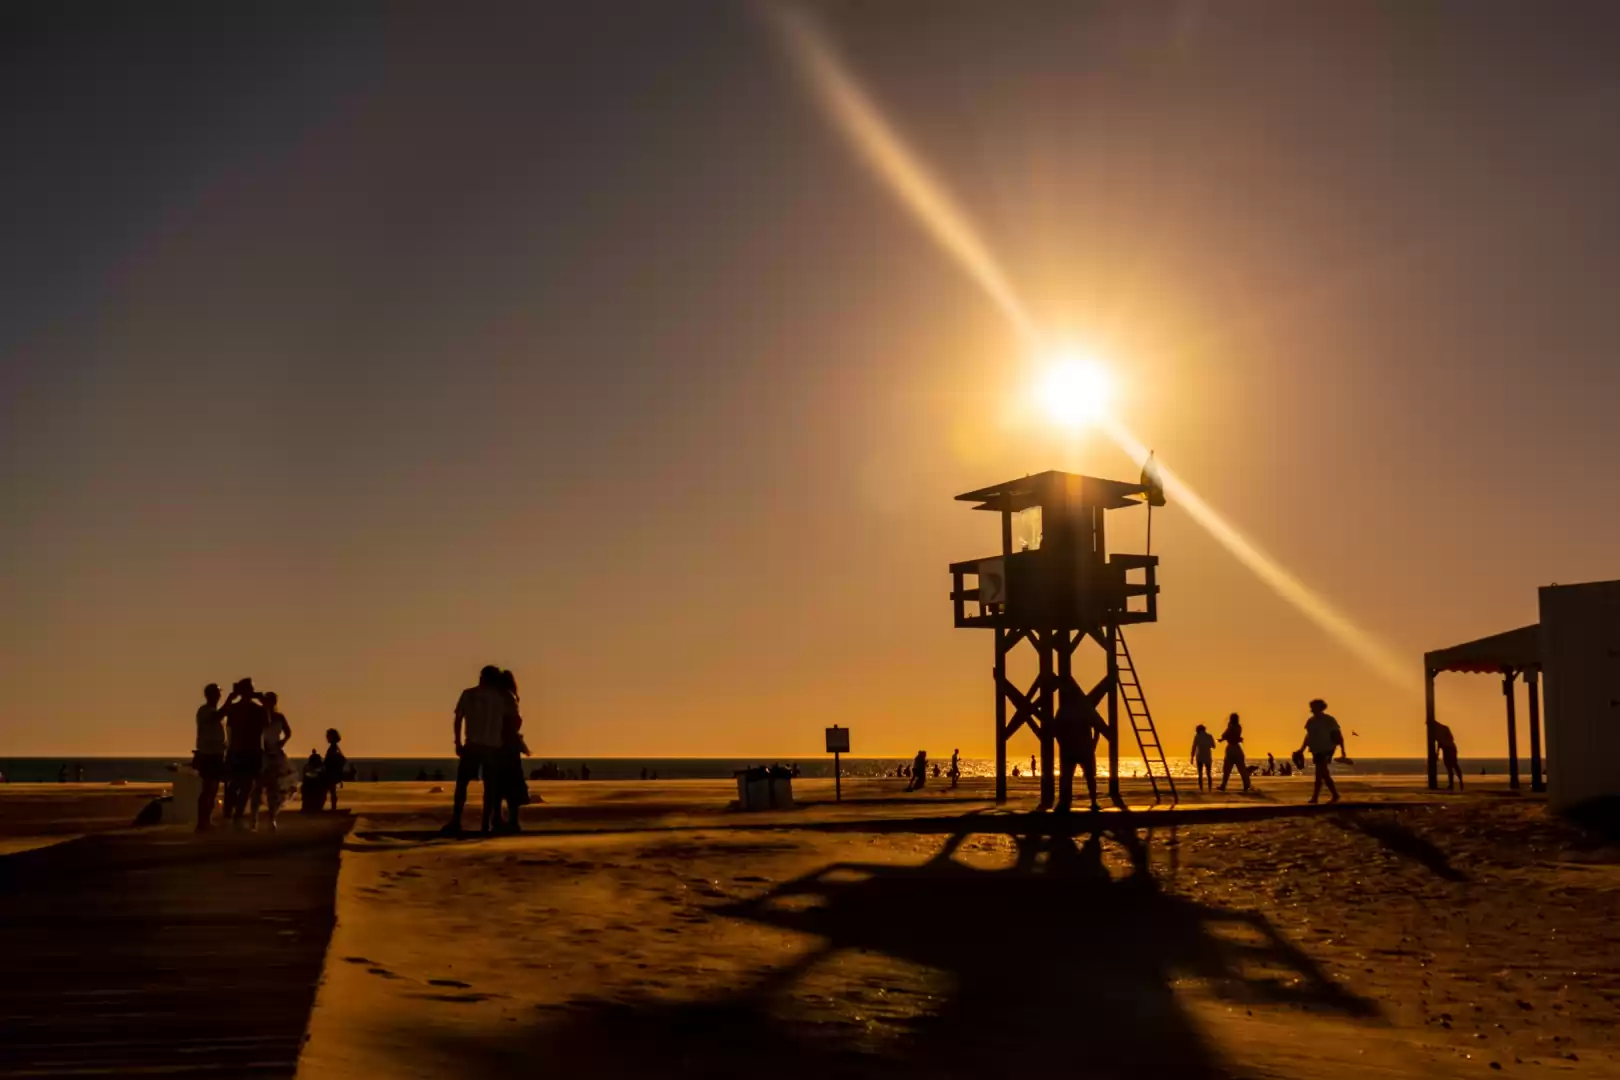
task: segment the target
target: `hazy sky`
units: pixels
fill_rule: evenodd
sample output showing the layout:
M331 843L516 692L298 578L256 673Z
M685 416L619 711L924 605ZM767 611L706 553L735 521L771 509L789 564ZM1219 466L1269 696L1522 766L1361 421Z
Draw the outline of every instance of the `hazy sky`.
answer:
M278 692L300 740L336 723L352 756L447 752L455 694L489 661L516 669L538 755L811 755L829 722L852 726L857 753L990 752L990 635L952 629L947 563L997 549L995 520L951 501L955 493L1057 465L1130 480L1136 467L1099 434L1074 447L1050 429L1006 420L1030 367L1003 317L907 216L816 109L758 8L749 4L583 4L251 5L10 4L0 32L0 755L186 753L201 683L249 675ZM812 9L894 123L968 209L1042 325L1107 355L1121 384L1120 417L1254 541L1421 669L1421 651L1535 621L1537 585L1620 576L1620 123L1620 9L1611 4L1121 3L842 3ZM1421 753L1421 700L1380 679L1256 580L1173 504L1155 516L1162 622L1131 633L1143 683L1171 751L1236 708L1257 751L1297 746L1306 699L1326 696L1364 755ZM1504 753L1498 683L1489 677L1444 676L1439 699L1468 756Z

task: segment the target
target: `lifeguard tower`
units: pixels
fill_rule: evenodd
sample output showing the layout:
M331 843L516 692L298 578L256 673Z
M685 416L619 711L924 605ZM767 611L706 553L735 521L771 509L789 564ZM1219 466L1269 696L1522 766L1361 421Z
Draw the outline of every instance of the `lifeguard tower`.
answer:
M955 626L993 630L995 641L997 801L1006 800L1006 742L1022 725L1029 725L1040 743L1042 805L1049 808L1054 802L1054 740L1052 724L1063 694L1081 692L1106 723L1109 798L1119 801L1120 703L1133 728L1156 799L1176 793L1122 630L1123 625L1157 621L1157 556L1107 552L1107 513L1144 504L1149 498L1149 486L1054 471L1049 471L959 495L955 498L1000 515L1001 554L951 564ZM1102 649L1106 673L1087 691L1075 675L1076 654L1088 639ZM1026 691L1009 680L1007 658L1025 641L1035 650L1038 674Z

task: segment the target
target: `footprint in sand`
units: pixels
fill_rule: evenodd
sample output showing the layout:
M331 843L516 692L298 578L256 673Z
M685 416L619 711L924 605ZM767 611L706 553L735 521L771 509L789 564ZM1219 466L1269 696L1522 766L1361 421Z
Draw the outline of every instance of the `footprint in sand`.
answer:
M401 977L385 968L379 967L368 968L368 973L392 980Z
M374 963L367 958L359 956L350 956L343 958L345 962L353 964L371 964Z
M472 985L461 980L449 979L429 979L428 984L434 986L464 989L469 989Z

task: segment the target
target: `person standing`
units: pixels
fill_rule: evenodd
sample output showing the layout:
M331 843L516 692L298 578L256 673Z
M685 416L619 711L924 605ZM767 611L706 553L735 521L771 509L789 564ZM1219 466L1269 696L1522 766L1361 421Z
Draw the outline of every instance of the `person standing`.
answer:
M273 832L277 830L277 817L284 800L287 760L284 747L290 739L291 732L286 717L277 710L278 698L277 693L266 691L262 697L268 719L262 735L263 768L252 794L252 829L257 829L261 793L266 804L269 830Z
M1464 789L1463 776L1458 757L1458 749L1454 735L1450 727L1437 721L1434 724L1435 738L1447 772L1448 789Z
M1242 782L1242 790L1247 793L1251 786L1244 753L1242 749L1243 736L1240 719L1238 713L1232 713L1220 740L1226 744L1223 766L1223 778L1218 789L1223 792L1227 789L1230 775L1234 768L1238 769Z
M1330 792L1330 803L1340 802L1340 795L1331 775L1331 763L1335 746L1343 750L1344 742L1341 728L1337 720L1326 712L1326 702L1320 698L1309 702L1310 715L1305 724L1305 737L1300 750L1311 753L1315 768L1315 781L1310 804L1317 804L1324 784Z
M507 820L503 823L497 817L492 826L514 833L521 831L519 819L521 807L531 801L530 795L523 771L522 757L531 754L522 731L522 718L519 711L519 695L515 676L510 670L502 670L500 688L510 699L510 708L503 719L498 788L498 792L508 809Z
M196 732L192 766L199 776L201 783L196 809L196 831L205 832L212 828L212 812L218 798L220 785L225 770L226 738L223 722L226 711L220 706L221 690L216 683L208 683L203 690L205 701L196 711Z
M925 750L919 750L916 755L911 770L911 781L907 789L909 791L922 789L926 783L927 775L927 755Z
M948 773L952 789L958 785L961 774L959 754L959 748L953 750L951 761Z
M1196 728L1195 735L1192 745L1191 756L1197 772L1199 790L1205 790L1207 777L1207 786L1211 791L1214 787L1213 772L1213 754L1216 744L1215 738L1209 733L1205 725L1199 724Z
M478 684L462 692L455 707L453 729L458 765L452 817L442 831L447 835L462 835L462 820L469 784L476 779L483 779L483 810L481 832L488 834L493 818L498 816L499 794L498 772L502 734L508 712L515 712L515 705L501 687L501 668L487 664L480 672Z
M1058 796L1056 813L1068 813L1071 807L1074 769L1078 765L1084 775L1093 814L1100 811L1097 795L1096 758L1095 751L1096 739L1105 726L1094 705L1071 677L1062 690L1059 707L1052 722L1058 753Z
M322 761L322 783L325 797L330 799L330 809L335 812L338 808L338 791L348 774L348 761L340 747L342 735L336 728L328 728L325 734L329 746Z
M263 771L262 739L268 722L268 714L250 678L242 678L235 684L224 708L227 739L225 770L225 813L235 829L246 827L245 815L250 796Z

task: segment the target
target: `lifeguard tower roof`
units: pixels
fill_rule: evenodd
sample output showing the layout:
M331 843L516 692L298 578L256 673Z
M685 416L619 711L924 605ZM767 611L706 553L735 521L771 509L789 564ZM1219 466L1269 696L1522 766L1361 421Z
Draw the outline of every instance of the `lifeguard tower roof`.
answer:
M1016 513L1034 506L1052 504L1078 489L1080 504L1109 510L1140 504L1146 496L1146 488L1141 484L1110 480L1053 470L1049 470L955 496L956 500L979 503L972 509Z

